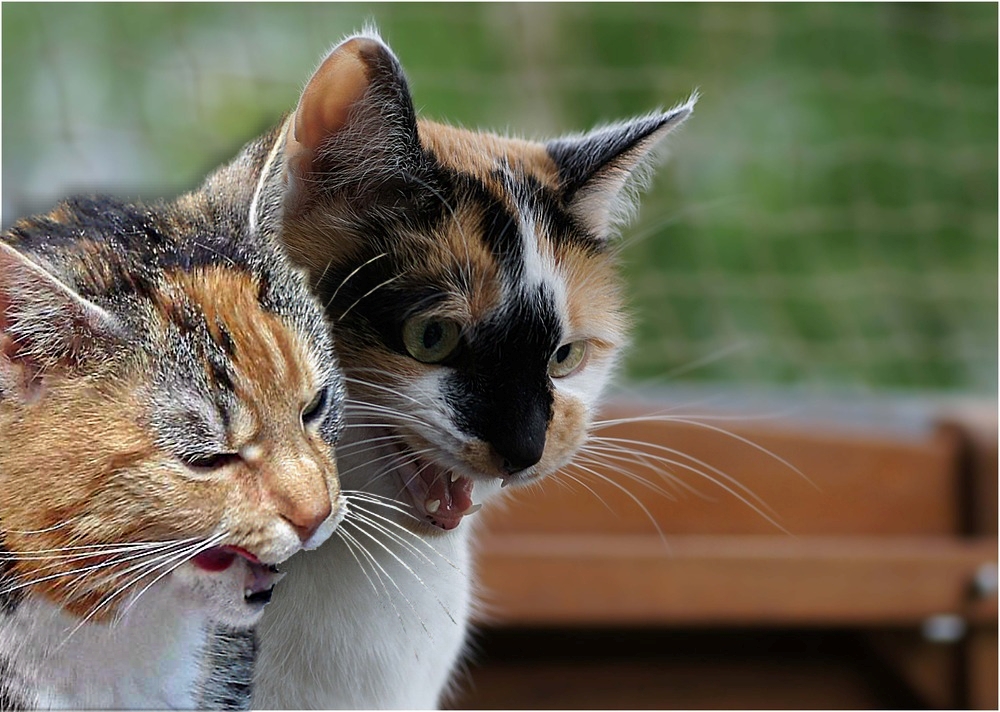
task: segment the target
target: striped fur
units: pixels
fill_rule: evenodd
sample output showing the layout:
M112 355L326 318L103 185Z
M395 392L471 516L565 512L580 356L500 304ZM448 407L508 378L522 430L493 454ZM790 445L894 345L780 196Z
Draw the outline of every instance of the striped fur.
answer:
M131 204L104 197L71 198L47 215L22 220L0 238L0 612L0 707L81 708L240 708L248 706L255 648L253 629L278 577L273 566L301 549L320 545L345 513L332 449L342 427L343 386L325 320L300 273L289 266L275 244L276 216L263 211L251 229L247 215L255 182L226 181L220 173L213 189L187 195L173 203ZM260 160L239 166L244 172L262 169Z
M345 525L343 538L290 561L289 577L262 621L262 653L254 704L262 708L432 707L438 704L462 645L472 600L469 505L495 499L502 486L533 483L568 463L585 439L591 417L626 338L627 326L612 237L630 206L630 193L660 141L690 114L693 102L588 134L540 143L455 128L417 118L399 62L374 32L368 31L336 46L309 81L296 109L265 143L253 143L236 163L255 156L269 165L257 191L269 211L283 189L284 242L293 260L307 269L332 325L339 357L349 379L348 426L339 456L345 489L360 503ZM457 331L456 344L428 361L427 350ZM561 373L562 360L584 353L578 367Z

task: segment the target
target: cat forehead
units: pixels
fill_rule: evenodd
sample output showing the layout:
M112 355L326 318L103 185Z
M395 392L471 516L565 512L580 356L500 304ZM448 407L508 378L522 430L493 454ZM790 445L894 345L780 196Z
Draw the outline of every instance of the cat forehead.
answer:
M14 243L86 299L93 301L126 324L131 335L128 350L147 353L141 359L155 369L182 371L188 378L188 389L224 385L240 376L274 382L281 371L285 385L300 381L330 380L335 364L330 338L322 313L307 289L304 278L290 267L273 244L244 235L239 223L230 223L224 214L208 213L193 197L175 204L135 205L100 196L68 199L49 214L22 220L9 231ZM176 382L175 374L166 373L165 383Z
M474 176L488 185L495 182L498 170L507 169L523 175L530 175L541 184L552 190L557 190L559 186L559 170L543 144L520 139L504 137L489 133L475 132L421 119L418 123L418 134L422 146L431 152L443 167ZM496 186L501 192L505 186Z

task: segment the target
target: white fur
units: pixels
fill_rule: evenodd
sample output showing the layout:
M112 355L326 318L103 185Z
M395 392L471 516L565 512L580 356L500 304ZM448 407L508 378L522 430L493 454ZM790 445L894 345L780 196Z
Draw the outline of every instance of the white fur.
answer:
M339 536L317 550L296 555L283 567L288 573L265 612L260 628L261 643L253 704L256 709L435 709L462 648L471 604L470 539L473 521L465 521L453 532L433 532L422 524L423 540L400 534L424 555L420 556L388 536L356 522L360 506L403 525L413 526L413 519L389 508L351 501L351 510L340 531L362 542L372 559L351 550ZM375 477L364 490L394 498L401 496L396 477L379 477L390 461L377 459L392 451L383 447L356 457L341 454L339 461L345 490L355 489ZM350 443L364 439L364 433L348 427L340 452L350 453ZM385 549L362 532L366 530L382 542ZM382 430L369 431L376 438Z
M150 588L137 599L125 599L118 617L110 623L84 622L44 599L30 595L9 615L0 616L0 648L19 675L33 675L26 682L28 701L37 693L39 709L109 709L190 708L197 707L202 658L210 626L221 619L233 625L252 625L259 615L259 608L251 609L243 602L243 566L235 565L225 572L207 575L188 564Z

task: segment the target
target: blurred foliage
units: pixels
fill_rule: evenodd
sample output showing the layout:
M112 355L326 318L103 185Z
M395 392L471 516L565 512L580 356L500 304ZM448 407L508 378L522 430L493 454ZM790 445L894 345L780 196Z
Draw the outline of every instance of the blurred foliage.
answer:
M132 195L168 195L187 188L289 109L323 53L342 36L373 21L394 48L409 74L418 111L447 122L538 137L573 131L679 101L697 87L702 95L693 120L673 139L671 155L644 200L640 218L626 233L622 249L638 324L626 371L633 378L822 386L843 389L943 389L995 395L997 384L997 6L993 4L738 4L149 4L5 4L3 8L3 224L70 191L103 190Z

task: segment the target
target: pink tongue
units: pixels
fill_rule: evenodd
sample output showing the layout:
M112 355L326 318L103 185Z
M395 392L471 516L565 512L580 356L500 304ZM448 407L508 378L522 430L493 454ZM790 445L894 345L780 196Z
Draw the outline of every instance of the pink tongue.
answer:
M239 555L245 558L253 564L259 563L255 555L239 547L227 546L211 548L199 554L192 559L192 563L204 570L211 572L219 572L228 568Z
M472 506L473 481L461 476L453 483L450 478L450 473L437 471L435 479L428 483L427 500L440 500L440 505L436 512L429 514L434 523L446 530L453 529L459 525L464 512Z

